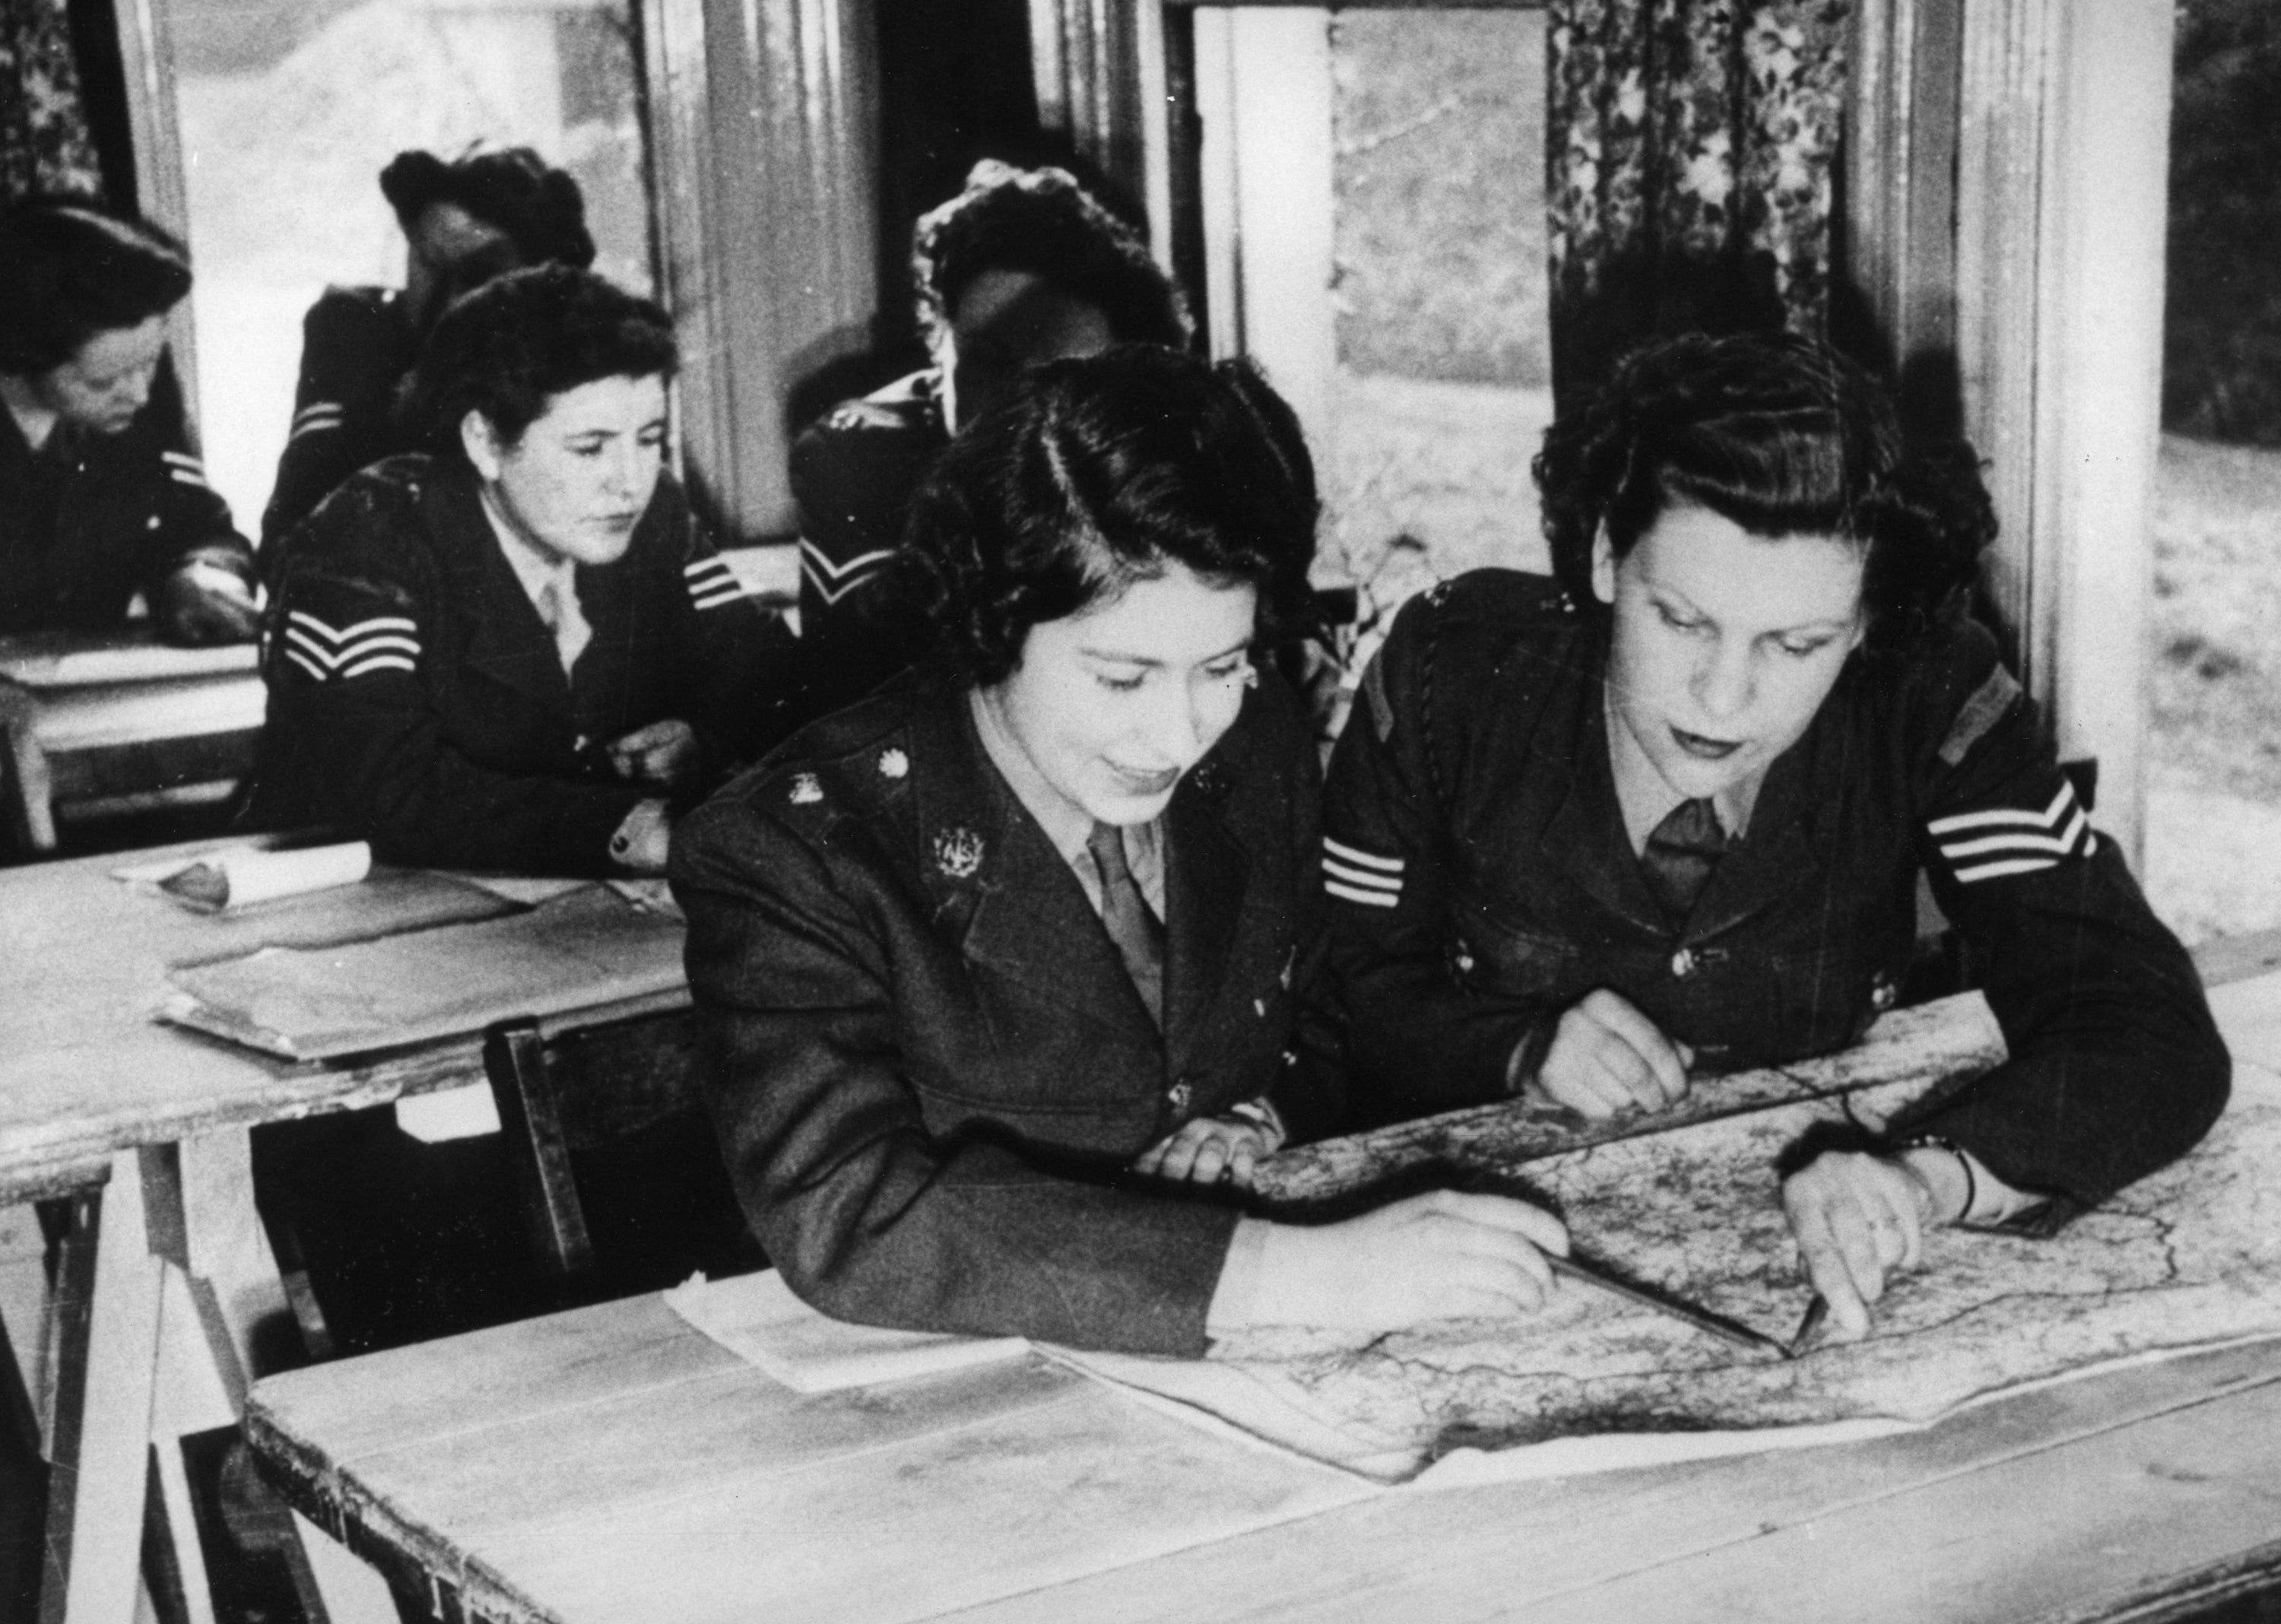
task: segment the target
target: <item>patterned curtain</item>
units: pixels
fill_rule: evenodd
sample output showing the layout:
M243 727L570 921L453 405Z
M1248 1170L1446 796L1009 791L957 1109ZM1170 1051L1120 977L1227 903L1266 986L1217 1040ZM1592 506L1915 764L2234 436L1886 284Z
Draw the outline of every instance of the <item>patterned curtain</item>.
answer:
M1851 0L1549 0L1548 174L1555 396L1562 409L1592 391L1625 350L1648 337L1692 328L1825 329L1829 305L1831 219Z
M83 109L65 0L0 0L0 198L12 198L35 189L101 194L102 183L96 150Z

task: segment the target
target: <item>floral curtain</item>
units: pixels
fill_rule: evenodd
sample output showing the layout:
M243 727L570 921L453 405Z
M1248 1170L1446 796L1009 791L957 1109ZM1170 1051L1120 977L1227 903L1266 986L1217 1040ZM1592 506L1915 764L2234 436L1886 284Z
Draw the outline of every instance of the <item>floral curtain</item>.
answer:
M0 200L37 189L99 194L103 188L95 147L83 109L65 0L0 0Z
M1550 0L1547 160L1555 391L1562 406L1590 392L1626 348L1649 336L1690 328L1825 329L1829 303L1831 219L1851 0Z

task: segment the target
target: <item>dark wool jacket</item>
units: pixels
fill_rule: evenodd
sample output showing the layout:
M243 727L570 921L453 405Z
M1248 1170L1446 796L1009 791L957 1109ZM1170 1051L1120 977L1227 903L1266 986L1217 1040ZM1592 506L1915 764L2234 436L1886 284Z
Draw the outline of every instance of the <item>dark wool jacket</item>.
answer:
M293 416L262 522L262 564L266 578L275 580L290 532L352 473L376 461L414 449L410 438L392 427L391 416L398 388L416 359L418 342L398 290L374 287L329 288L307 312Z
M901 540L915 492L949 440L936 396L937 375L931 370L910 375L863 398L843 402L799 436L791 450L789 473L800 524L800 625L806 692L802 714L817 717L859 700L913 661L918 653L919 630L901 602L889 566Z
M167 576L192 561L211 562L252 581L252 549L236 530L227 504L209 486L201 460L189 448L178 391L170 368L162 368L149 401L127 429L116 435L89 435L59 424L39 453L32 452L11 414L0 408L0 634L49 629L98 630L120 624L138 591L156 607L157 590Z
M800 1296L840 1319L936 1331L1025 1334L1073 1345L1195 1356L1237 1213L1233 1207L1122 1173L1133 1157L1188 1118L1269 1096L1295 1134L1315 1131L1326 1116L1297 1030L1313 932L1317 776L1312 745L1295 700L1272 679L1249 697L1239 721L1178 788L1164 816L1168 940L1164 1032L1157 1030L1079 880L984 754L961 685L918 672L815 727L710 800L676 831L671 878L690 923L688 971L707 1044L716 1121L732 1177L765 1250Z
M761 613L693 521L670 477L662 478L622 560L606 568L576 569L576 592L593 634L571 678L486 518L471 471L417 454L391 460L354 476L301 529L268 612L265 668L271 696L252 816L271 826L323 824L356 830L390 862L570 874L609 872L608 839L636 803L658 791L613 776L599 747L648 723L677 716L697 729L714 779L769 743L791 640L782 623Z
M1684 925L1674 927L1651 896L1627 835L1611 772L1603 688L1609 642L1605 616L1579 612L1550 580L1487 569L1440 586L1407 606L1372 667L1330 768L1324 828L1334 962L1349 1017L1357 1090L1380 1116L1412 1115L1500 1097L1517 1045L1532 1073L1562 1012L1596 987L1613 988L1715 1071L1778 1063L1845 1046L1896 996L1914 947L1914 876L1923 870L2005 1033L2012 1057L1993 1072L1915 1115L1906 1130L1953 1140L2014 1186L2084 1207L2188 1150L2223 1108L2231 1068L2187 955L2149 910L2120 853L2089 825L2037 715L1982 630L1968 624L1904 664L1854 657L1803 739L1770 768L1744 834L1730 846Z

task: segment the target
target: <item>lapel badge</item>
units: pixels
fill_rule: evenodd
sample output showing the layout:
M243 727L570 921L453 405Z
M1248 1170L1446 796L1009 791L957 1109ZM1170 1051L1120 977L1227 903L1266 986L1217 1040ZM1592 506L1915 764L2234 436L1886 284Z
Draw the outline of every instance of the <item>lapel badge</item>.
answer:
M1216 801L1224 799L1228 793L1229 784L1226 774L1216 762L1207 761L1195 767L1188 776L1195 793L1208 800Z
M821 802L823 799L823 793L819 777L814 772L800 772L794 776L789 792L789 801L794 805L808 805Z
M909 762L907 754L901 748L892 746L881 752L877 762L878 770L883 777L891 780L901 780L906 777L909 770Z
M945 877L955 881L970 878L979 870L984 855L984 845L980 836L969 828L959 826L938 833L933 839L932 851L937 867Z

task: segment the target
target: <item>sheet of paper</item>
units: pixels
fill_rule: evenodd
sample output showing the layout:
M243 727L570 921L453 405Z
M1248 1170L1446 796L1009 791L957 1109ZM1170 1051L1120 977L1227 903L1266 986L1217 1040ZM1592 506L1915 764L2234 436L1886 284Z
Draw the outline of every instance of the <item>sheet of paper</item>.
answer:
M497 1022L593 1009L684 987L682 924L633 905L606 885L595 885L512 916L324 949L266 947L246 956L173 971L169 978L177 990L158 1011L163 1018L290 1058L325 1058L480 1031Z
M1941 1230L1928 1238L1922 1267L1896 1282L1867 1342L1823 1347L1796 1361L1745 1352L1589 1288L1562 1288L1544 1311L1525 1319L1447 1321L1366 1342L1302 1329L1264 1329L1219 1342L1202 1363L1063 1356L1110 1379L1156 1391L1304 1454L1388 1481L1448 1482L1567 1473L1845 1439L1924 1426L1974 1404L2123 1365L2281 1335L2281 1076L2241 1063L2230 1110L2200 1148L2047 1239ZM1640 1279L1779 1337L1790 1336L1809 1299L1778 1207L1775 1157L1813 1124L1837 1115L1840 1102L1808 1102L1588 1148L1522 1165L1515 1175L1562 1212L1578 1245Z
M365 841L278 850L238 846L191 860L154 881L157 890L196 911L219 913L358 883L367 878L372 868L371 849Z
M802 1393L828 1392L905 1380L1017 1357L1031 1349L1022 1337L980 1338L909 1332L849 1324L829 1319L799 1299L773 1269L715 1282L700 1277L664 1294L664 1301L687 1323L780 1383Z

